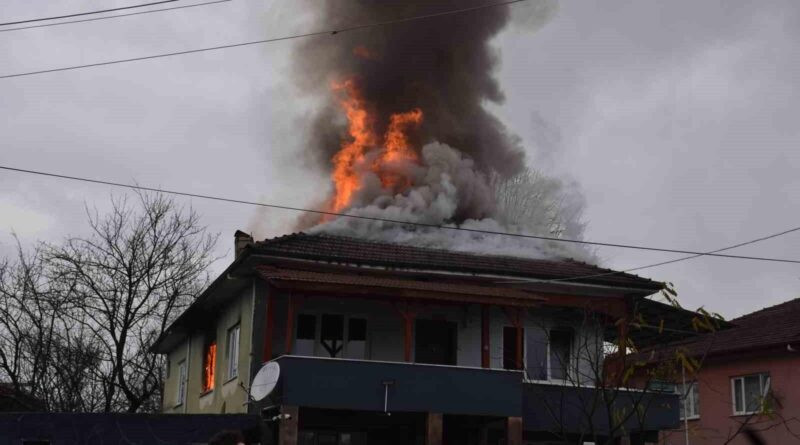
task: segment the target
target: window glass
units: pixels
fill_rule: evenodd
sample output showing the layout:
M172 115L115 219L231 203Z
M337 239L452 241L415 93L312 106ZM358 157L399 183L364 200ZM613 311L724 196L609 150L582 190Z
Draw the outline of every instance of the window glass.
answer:
M548 334L546 330L538 327L532 327L525 330L526 352L525 366L528 378L535 380L546 380L548 377L548 368L547 364L548 358Z
M299 314L297 324L297 340L314 340L316 335L316 318L314 315L304 314Z
M239 348L240 326L236 325L228 331L226 352L228 360L227 366L228 376L227 374L229 380L238 376L238 364Z
M550 379L566 380L569 376L568 374L571 361L571 351L573 339L573 334L571 330L560 330L550 330L550 352L549 356L550 364Z
M366 319L360 318L350 318L348 321L347 345L345 349L345 357L355 359L366 359L367 323Z
M747 412L754 412L758 410L760 402L761 389L760 388L760 375L752 375L744 377L744 386L745 408Z
M181 405L185 403L186 397L187 373L187 369L185 360L181 360L178 365L178 387L176 395L176 405Z
M699 409L699 387L697 382L690 382L685 385L677 385L676 392L679 396L680 408L679 415L682 420L685 416L690 419L699 417L700 414Z
M749 414L761 411L765 399L769 393L770 381L769 373L760 373L751 375L733 378L732 383L733 408L734 414Z
M518 342L517 340L518 330L512 326L507 326L503 328L503 369L517 370L522 368L521 364L516 363L517 359L516 350Z
M292 353L296 355L307 356L313 356L315 351L316 332L317 320L316 315L306 314L299 314L297 318L297 324L296 339Z

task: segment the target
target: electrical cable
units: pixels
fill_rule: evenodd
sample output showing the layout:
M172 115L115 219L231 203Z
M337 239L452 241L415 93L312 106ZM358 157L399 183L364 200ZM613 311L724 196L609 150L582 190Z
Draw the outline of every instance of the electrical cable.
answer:
M166 11L190 8L229 2L233 0L215 0L206 2L172 7L130 13L76 20L52 23L34 25L12 28L0 29L0 33L14 31L63 25L104 20L113 19L131 16L147 14Z
M303 208L291 206L258 202L158 188L102 180L13 167L0 165L0 169L9 171L112 186L196 198L286 210L332 216L391 223L395 224L483 234L488 235L495 235L578 244L672 253L680 253L698 256L707 256L784 263L800 264L800 260L762 257L723 254L707 252L701 252L645 246L591 241L506 232L443 225L427 223L413 222L328 211ZM765 239L800 230L800 226L780 233L763 237ZM756 240L742 244L755 242Z
M476 11L499 6L505 6L526 1L528 0L508 0L502 2L423 15L353 26L335 29L305 33L252 41L230 44L159 54L87 64L10 74L0 76L0 79L4 79L58 72L140 61L183 55L241 47L301 38L324 35L332 35L364 29L433 18Z
M89 15L99 14L117 11L151 6L179 1L180 0L161 0L161 1L115 8L85 12L65 15L16 21L3 23L0 23L0 26L14 25L41 21L45 21Z

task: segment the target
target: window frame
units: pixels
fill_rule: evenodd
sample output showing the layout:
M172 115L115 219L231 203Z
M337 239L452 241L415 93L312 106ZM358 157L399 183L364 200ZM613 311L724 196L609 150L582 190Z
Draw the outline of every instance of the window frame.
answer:
M369 360L371 348L370 320L368 316L361 314L353 314L330 311L304 311L295 314L294 327L293 342L296 346L298 340L311 340L309 339L298 339L299 325L299 317L304 316L309 316L314 317L315 321L314 332L314 340L312 356L319 357L331 358L325 349L321 346L322 338L322 319L323 315L341 315L343 318L342 348L338 356L333 358L347 359L347 348L350 341L349 329L351 319L362 319L366 322L364 353L364 359L358 359L348 358L351 360ZM292 354L296 353L293 346ZM325 355L320 354L324 351Z
M546 368L547 381L566 382L570 381L571 375L577 373L577 356L574 345L576 340L575 329L568 327L553 327L547 329L547 345ZM552 342L551 337L554 331L568 332L571 336L571 340L569 344L569 355L565 368L565 379L554 378L552 374L551 351ZM527 343L526 345L525 350L527 350Z
M185 358L178 361L178 376L177 399L175 407L181 406L186 403L186 399L188 382L188 374L187 361Z
M237 322L227 330L226 337L226 382L230 381L239 377L239 361L241 330L241 323ZM235 342L232 348L232 335L235 331Z
M730 378L731 384L731 399L732 415L737 416L757 414L762 411L763 403L768 396L771 390L771 378L769 372L759 372L749 374L736 376ZM745 378L755 376L759 377L759 388L760 398L757 409L754 411L747 410L747 402L745 386ZM737 401L736 392L737 382L741 382L741 403L742 410L737 412L736 405Z
M687 401L691 401L691 410L684 410L679 404L679 418L681 421L686 420L695 420L700 419L699 398L699 384L696 380L684 383L675 383L675 390L685 408ZM695 387L697 392L697 397L695 397ZM684 416L685 412L689 415Z

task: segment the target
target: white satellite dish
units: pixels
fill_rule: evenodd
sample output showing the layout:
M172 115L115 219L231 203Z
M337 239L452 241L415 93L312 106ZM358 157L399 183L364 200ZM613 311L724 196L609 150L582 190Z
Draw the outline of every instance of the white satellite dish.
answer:
M274 389L277 384L280 374L280 365L276 362L269 362L260 368L253 381L250 390L250 395L253 400L260 401L269 395Z

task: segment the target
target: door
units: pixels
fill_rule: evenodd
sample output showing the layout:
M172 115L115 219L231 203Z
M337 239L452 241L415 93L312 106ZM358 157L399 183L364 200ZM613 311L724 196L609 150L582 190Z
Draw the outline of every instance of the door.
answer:
M415 331L415 361L418 363L423 363L449 365L456 365L456 323L440 320L416 320Z

